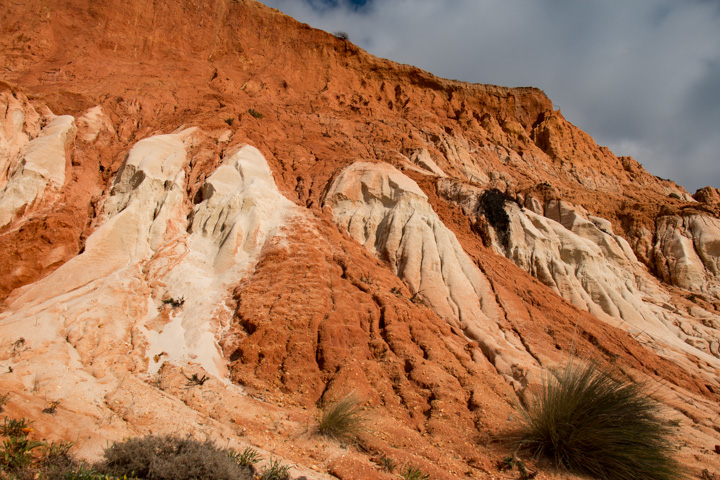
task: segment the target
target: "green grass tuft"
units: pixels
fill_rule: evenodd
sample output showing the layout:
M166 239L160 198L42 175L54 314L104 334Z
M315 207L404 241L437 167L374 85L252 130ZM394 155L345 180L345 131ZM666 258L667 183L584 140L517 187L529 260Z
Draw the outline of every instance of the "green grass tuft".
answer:
M290 476L289 474L290 466L282 464L279 460L271 459L268 466L264 470L262 474L259 478L259 480L289 480Z
M317 434L345 443L352 440L365 430L365 423L366 419L359 400L352 393L337 401L330 404L324 408L315 430Z
M548 457L558 466L572 472L604 480L669 480L683 478L678 464L672 456L674 450L670 427L659 418L659 405L649 398L642 386L617 379L608 372L600 369L593 362L584 367L572 363L563 370L548 376L540 393L531 401L520 407L523 428L520 448L529 449L533 455Z
M403 470L400 475L403 480L429 480L430 476L424 473L420 468L412 466L406 466Z
M233 450L228 450L228 455L239 465L245 467L251 467L257 463L261 462L261 457L257 451L250 447L247 447L243 452L239 453Z

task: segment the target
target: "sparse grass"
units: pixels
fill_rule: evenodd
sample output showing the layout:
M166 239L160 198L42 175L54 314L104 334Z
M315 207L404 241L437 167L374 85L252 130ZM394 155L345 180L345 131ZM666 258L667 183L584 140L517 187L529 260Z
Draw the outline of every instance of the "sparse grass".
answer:
M261 457L258 452L250 447L247 447L241 454L232 450L227 453L238 465L245 467L250 467L261 461Z
M225 480L248 480L252 478L249 469L238 465L225 449L218 448L211 440L199 441L188 437L160 436L145 436L116 443L107 448L104 453L104 461L98 466L102 471L117 476L135 476L148 480L200 480L204 479Z
M0 466L2 466L2 470L6 469L11 471L26 468L33 462L34 456L34 450L44 445L43 442L29 439L26 434L21 436L12 436L4 439L0 448Z
M200 386L204 385L205 382L209 380L209 377L205 375L199 376L195 373L191 375L193 376L188 377L184 375L187 380L187 386L189 387L196 386Z
M406 466L403 470L400 475L404 480L429 480L430 476L424 473L420 468L412 466Z
M265 116L263 114L257 111L252 108L251 107L248 111L248 114L257 119L261 119Z
M326 406L324 408L315 430L317 434L329 438L345 443L354 439L359 434L365 430L365 416L360 402L354 394L349 394L341 399Z
M335 37L343 40L349 40L349 35L347 32L341 31L337 31L332 34L335 36Z
M9 437L14 437L25 436L34 430L31 426L33 422L24 418L18 419L12 419L5 417L1 426L0 424L0 436Z
M667 480L683 478L678 465L672 456L671 428L658 416L658 406L647 394L641 385L621 381L592 363L584 367L571 363L563 370L554 372L554 377L548 376L539 394L531 401L520 407L523 427L519 448L529 449L533 455L548 457L557 466L572 472L604 480Z
M393 473L396 467L395 462L390 458L384 455L380 455L377 460L378 465L385 471L389 473Z
M3 394L5 395L0 395L0 412L3 412L4 410L4 406L7 405L7 404L9 400L9 394Z
M410 300L413 304L425 306L426 305L421 292L419 291L417 292L416 292L411 296Z
M268 467L265 468L262 474L259 478L259 480L289 480L290 476L289 475L290 466L281 464L280 460L271 459Z
M61 402L59 401L51 401L49 405L42 410L42 413L53 415L56 413L57 409Z

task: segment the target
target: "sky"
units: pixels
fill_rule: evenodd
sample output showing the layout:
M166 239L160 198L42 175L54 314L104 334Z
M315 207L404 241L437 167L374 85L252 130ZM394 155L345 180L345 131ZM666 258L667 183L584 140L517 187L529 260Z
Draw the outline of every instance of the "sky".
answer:
M352 42L376 56L419 67L441 77L475 83L540 87L569 121L590 134L601 145L608 146L617 155L633 155L651 174L674 180L692 192L707 185L720 188L720 0L260 0L309 25L331 32L345 31Z

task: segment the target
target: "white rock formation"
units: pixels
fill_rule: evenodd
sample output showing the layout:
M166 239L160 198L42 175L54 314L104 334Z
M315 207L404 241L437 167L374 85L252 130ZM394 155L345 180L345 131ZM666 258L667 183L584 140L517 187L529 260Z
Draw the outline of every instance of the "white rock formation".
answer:
M297 211L295 205L279 193L264 157L255 147L245 146L226 156L223 163L205 182L202 188L203 199L191 212L190 232L183 244L169 244L167 255L155 255L148 268L165 287L154 296L184 300L184 306L172 316L171 322L159 329L151 327L147 334L151 341L147 354L154 359L157 354L160 361L151 363L150 372L156 371L165 359L180 363L192 360L202 364L206 370L220 377L224 376L224 361L217 345L217 339L220 329L226 326L233 312L223 305L230 287L252 271L264 244L278 232Z
M462 249L453 232L444 225L427 201L427 197L413 181L388 164L357 162L347 168L335 179L325 199L325 205L331 206L336 224L378 258L387 262L395 274L407 283L411 291L448 322L459 325L469 337L479 343L484 354L509 381L517 380L518 373L536 364L513 332L501 328L500 321L501 313L488 280Z
M445 173L435 162L432 158L429 153L426 149L422 148L414 152L413 153L410 158L412 162L416 165L429 172L440 177L448 177Z
M28 102L26 98L20 95L16 96L8 92L1 92L0 97L0 189L4 186L11 166L16 162L22 148L33 138L38 134L41 128L40 116Z
M41 280L15 291L0 318L0 343L10 346L22 331L23 355L1 353L0 358L24 383L23 389L47 398L62 399L64 406L101 416L118 407L113 403L132 395L159 395L158 391L132 377L146 378L168 361L180 366L195 364L224 381L225 365L216 338L233 314L225 304L233 285L252 269L263 246L297 211L295 206L278 192L267 164L257 149L247 146L231 151L203 188L203 200L189 212L184 171L188 164L187 146L199 132L190 130L176 134L161 135L141 140L130 150L105 202L102 223L87 240L84 251Z
M654 248L656 269L665 281L674 285L696 292L708 292L716 297L720 297L720 220L705 215L693 214L686 216L668 216L660 217L657 227L657 240Z
M687 364L687 358L677 352L691 355L716 368L720 367L719 356L709 347L719 340L717 330L699 325L691 325L677 309L667 310L672 298L637 259L627 241L615 234L609 221L589 215L565 201L552 200L543 206L529 198L524 202L532 208L522 208L514 202L506 202L505 208L510 220L506 246L498 240L498 234L491 229L492 245L496 252L505 256L577 307L587 311L599 318L645 340L652 339L649 346L661 354ZM462 185L450 180L441 180L438 188L444 197L461 205L467 215L483 216L480 200L483 190L469 185ZM711 251L714 246L711 241L706 241L705 251ZM707 319L720 317L705 311ZM704 264L698 261L698 268L701 272ZM705 234L712 238L712 233L705 230Z
M66 157L66 151L68 144L74 141L76 129L73 117L67 115L54 118L41 132L39 136L23 146L19 155L16 159L8 158L6 182L0 192L0 228L11 222L19 210L30 205L44 193L47 188L61 188L65 181L65 174L66 164L70 162ZM20 110L13 110L13 128L17 137L21 119ZM20 141L14 138L10 143ZM8 144L8 149L12 151L12 146Z
M114 129L111 122L103 110L101 106L98 105L89 109L81 116L77 120L78 129L80 133L78 136L80 140L90 143L96 141L101 131L106 130L114 133Z

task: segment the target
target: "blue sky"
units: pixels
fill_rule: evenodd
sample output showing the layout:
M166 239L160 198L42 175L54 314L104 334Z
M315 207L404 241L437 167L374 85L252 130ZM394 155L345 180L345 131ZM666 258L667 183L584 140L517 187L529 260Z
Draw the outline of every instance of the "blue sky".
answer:
M330 32L346 31L353 42L375 55L426 69L437 75L470 82L515 86L534 86L543 89L569 120L592 135L601 145L608 145L617 155L632 155L656 176L673 179L692 192L708 184L720 188L720 0L606 0L600 1L546 0L260 0L301 21Z

